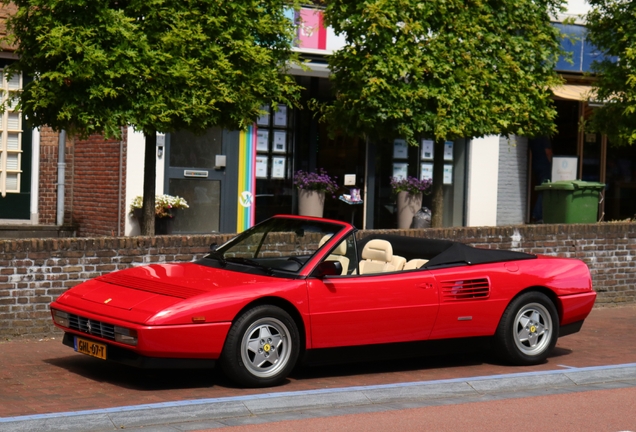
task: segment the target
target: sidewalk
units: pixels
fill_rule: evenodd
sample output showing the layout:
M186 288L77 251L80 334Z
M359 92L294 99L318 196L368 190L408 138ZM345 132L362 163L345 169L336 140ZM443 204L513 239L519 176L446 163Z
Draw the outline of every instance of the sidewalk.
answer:
M0 418L51 413L106 409L133 405L167 403L224 398L239 398L252 395L264 395L274 393L307 391L311 392L352 387L363 387L446 380L453 380L500 375L546 372L559 374L571 368L632 364L636 363L636 304L622 307L594 309L579 333L560 339L554 354L545 364L529 367L512 367L491 363L482 355L476 354L313 368L308 368L294 374L287 384L271 389L234 389L218 371L143 371L104 362L76 353L61 344L61 337L43 340L17 340L0 342Z

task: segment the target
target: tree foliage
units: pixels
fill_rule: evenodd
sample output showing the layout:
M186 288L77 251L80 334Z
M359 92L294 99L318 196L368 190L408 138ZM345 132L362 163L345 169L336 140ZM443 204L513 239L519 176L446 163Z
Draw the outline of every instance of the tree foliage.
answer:
M243 128L258 116L259 106L274 100L289 103L297 90L292 78L284 73L292 54L293 23L284 16L284 8L289 2L280 0L225 2L214 0L14 0L19 9L7 24L17 48L18 61L10 68L38 78L26 86L20 100L21 108L35 126L45 125L83 135L101 131L110 136L117 136L121 126L131 124L138 130L168 132L180 129L201 130L213 125Z
M444 140L498 134L530 135L551 133L554 129L555 109L552 105L550 87L560 82L554 70L560 47L559 31L550 24L550 15L556 14L563 2L559 0L329 0L326 10L326 22L346 38L346 46L329 58L336 95L334 103L323 108L324 118L337 129L350 134L386 138L402 137L413 145L419 136L434 137L438 151ZM439 226L441 222L442 179L441 160L436 156L433 183L433 224Z
M517 0L497 1L435 0L423 2L416 0L333 0L327 4L327 22L346 37L346 46L334 54L329 60L337 93L335 103L326 111L332 120L339 120L339 126L356 134L371 133L388 137L403 136L413 143L415 137L422 134L439 139L504 134L529 135L554 131L555 110L551 103L550 86L559 82L554 67L560 47L558 30L550 25L549 13L556 13L562 2L558 0Z
M9 68L11 73L20 72L37 78L26 85L19 99L19 107L33 126L47 125L57 130L63 129L81 136L97 133L118 137L123 126L130 125L147 136L144 183L144 219L151 218L154 204L154 146L156 133L180 130L202 131L212 126L241 130L257 118L260 106L275 102L291 104L297 99L298 88L292 77L284 73L294 55L291 48L295 26L285 15L285 9L295 3L284 0L244 0L238 1L192 0L13 0L19 10L8 22L11 43L17 44L18 60Z
M611 143L620 144L634 144L636 140L636 3L628 0L588 0L593 9L587 14L588 39L606 56L603 60L593 63L593 69L599 74L594 84L595 90L595 98L606 103L595 111L590 125L592 129L609 135Z

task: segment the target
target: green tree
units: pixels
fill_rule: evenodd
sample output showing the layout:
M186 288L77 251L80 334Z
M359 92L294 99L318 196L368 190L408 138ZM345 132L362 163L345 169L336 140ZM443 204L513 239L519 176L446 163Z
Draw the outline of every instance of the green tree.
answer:
M607 134L613 144L634 144L636 140L636 3L628 0L588 0L592 8L587 17L588 40L607 56L604 59L593 64L593 68L598 74L597 79L594 83L595 93L594 98L606 103L595 111L590 125L593 130Z
M401 136L414 146L420 136L435 139L433 190L433 226L442 226L443 192L443 141L462 137L469 138L493 134L528 136L553 133L556 112L551 101L550 87L561 81L553 70L560 48L559 31L550 24L550 16L560 11L562 0L329 0L326 9L326 22L346 38L346 46L329 58L336 99L323 108L323 118L337 130L353 135L390 139Z
M9 42L17 45L18 60L10 68L10 73L21 72L36 79L27 84L19 97L19 107L33 126L46 125L81 136L97 133L119 138L123 126L131 125L146 136L142 234L154 235L155 160L156 133L180 130L202 131L212 126L241 130L257 118L260 106L273 103L294 104L299 90L292 77L285 73L288 63L295 58L291 48L295 24L285 16L285 8L297 5L287 0L253 0L231 1L206 0L12 0L18 7L17 13L8 19Z

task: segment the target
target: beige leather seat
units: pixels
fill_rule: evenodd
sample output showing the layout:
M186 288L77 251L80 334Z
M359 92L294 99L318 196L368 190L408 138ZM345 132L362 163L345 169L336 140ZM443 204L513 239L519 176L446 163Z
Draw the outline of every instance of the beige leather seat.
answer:
M347 243L345 239L336 247L326 259L326 261L337 261L341 263L342 267L342 276L347 274L350 262L349 258L345 256L347 251ZM319 247L323 246L331 237L331 235L324 235L319 244Z
M422 266L428 262L428 260L424 259L412 259L407 262L404 266L404 270L409 270L418 269Z
M360 275L396 271L395 267L391 263L393 256L393 252L391 244L388 241L376 239L368 242L365 246L360 257L362 258L359 264Z
M396 271L400 271L403 270L407 261L406 258L397 255L393 255L393 257L391 261L391 263L395 268Z

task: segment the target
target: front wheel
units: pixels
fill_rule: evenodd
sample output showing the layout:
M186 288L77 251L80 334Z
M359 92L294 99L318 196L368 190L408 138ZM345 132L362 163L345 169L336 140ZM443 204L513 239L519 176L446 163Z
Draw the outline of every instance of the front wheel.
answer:
M555 305L547 296L539 292L527 292L514 299L506 309L501 319L495 336L498 353L506 360L517 365L531 365L544 362L549 354L556 344L558 337L558 315Z
M272 305L265 305L252 308L241 315L233 324L228 334L220 360L221 366L228 377L239 384L251 387L264 387L280 384L292 370L298 357L300 340L297 326L289 314L282 309Z

